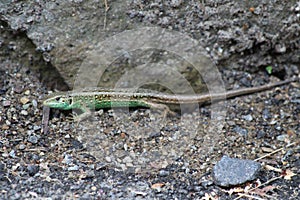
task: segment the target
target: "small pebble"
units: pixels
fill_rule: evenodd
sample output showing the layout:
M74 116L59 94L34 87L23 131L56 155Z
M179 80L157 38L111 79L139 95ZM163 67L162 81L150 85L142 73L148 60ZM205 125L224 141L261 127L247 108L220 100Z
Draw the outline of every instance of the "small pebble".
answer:
M134 167L133 163L128 162L127 164L126 162L126 166L129 167Z
M168 176L170 174L169 171L164 170L160 170L159 172L159 176L164 177Z
M20 193L16 193L10 198L13 199L23 199L20 197L22 197Z
M252 115L248 114L250 115L243 116L244 119L248 121L252 121L253 119Z
M267 134L263 131L261 130L257 132L257 137L258 139L262 138Z
M70 188L70 190L76 190L80 189L81 186L79 185L71 185Z
M27 110L29 108L30 104L26 104L21 107L25 110Z
M30 94L30 90L26 90L24 93L25 95L29 95Z
M11 101L7 100L6 100L2 102L3 107L7 107L11 105Z
M11 150L9 154L10 157L15 158L15 151L13 150Z
M91 178L95 177L95 174L93 170L89 170L85 172L86 174L86 178Z
M188 191L184 189L179 189L178 192L185 195L185 197L188 193Z
M2 153L2 157L6 158L10 155L8 153Z
M12 168L12 171L15 171L21 166L20 163L15 164L17 165L12 166L11 170Z
M25 97L22 97L21 96L20 101L23 105L29 102L30 101L29 98Z
M38 142L38 138L34 135L30 135L27 140L29 140L27 141L33 144L36 144Z
M124 171L128 170L127 169L126 165L124 164L120 164L121 169Z
M63 160L63 163L68 164L72 163L73 159L71 155L67 154L66 154Z
M37 161L40 159L39 155L35 154L34 153L31 157L32 160Z
M5 121L6 125L10 126L11 124L12 123L8 120Z
M70 167L69 166L68 171L78 171L79 170L79 166L75 165Z
M18 93L19 94L23 92L23 88L20 86L16 86L14 89L15 93Z
M239 127L241 126L236 126L234 129L234 131L242 136L247 136L248 132L246 129Z
M26 145L22 144L19 145L19 150L24 150L26 147Z
M2 125L2 130L8 130L9 128L9 126L5 124Z
M33 128L34 131L40 130L42 128L40 126L36 125L34 125Z
M275 45L275 51L278 53L285 53L286 51L286 46L283 44L279 44Z
M132 163L132 159L128 156L126 156L123 160L124 163Z
M16 73L16 77L19 78L23 75L20 73Z
M279 141L285 141L288 137L288 135L287 134L283 134L278 136L275 138Z
M209 180L207 181L201 182L201 186L202 186L206 188L209 186L213 185L213 181Z
M275 129L279 131L283 130L281 129L283 128L279 125L275 126Z
M32 101L33 108L34 106L36 108L38 105L37 101L34 99Z
M106 158L105 156L105 160L108 162L111 162L112 161L110 157L108 156Z
M27 114L29 113L25 110L21 110L21 114L25 116L29 115Z
M264 109L262 115L263 118L266 119L270 119L271 117L271 115L268 109Z
M39 168L39 166L35 165L28 165L27 168L27 170L30 176L34 176L37 172L38 174Z

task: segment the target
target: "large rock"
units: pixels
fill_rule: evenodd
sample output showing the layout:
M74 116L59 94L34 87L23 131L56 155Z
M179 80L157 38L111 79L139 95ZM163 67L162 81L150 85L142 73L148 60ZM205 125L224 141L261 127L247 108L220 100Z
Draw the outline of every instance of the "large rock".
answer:
M202 2L169 1L145 2L124 0L108 1L109 5L106 7L104 1L95 0L77 1L58 0L54 1L24 1L14 2L6 0L0 2L0 19L8 24L15 31L24 31L35 45L37 50L43 54L44 60L52 64L70 87L76 87L81 85L78 81L87 82L79 75L88 72L95 76L100 73L102 77L96 77L98 82L86 85L100 85L106 87L113 87L117 85L128 87L134 85L129 81L136 82L143 81L145 77L160 74L167 70L163 77L169 77L173 79L164 81L166 88L170 84L175 86L183 93L188 92L180 80L177 84L178 76L168 72L173 68L191 83L192 88L197 87L199 92L203 90L201 75L205 82L213 77L207 77L206 72L214 68L213 64L205 61L207 57L200 56L199 67L205 72L193 70L193 65L180 54L171 51L176 45L176 41L166 42L166 48L150 51L157 46L142 46L143 42L134 33L130 38L130 32L122 32L126 30L135 30L142 27L155 25L171 30L176 30L199 41L198 50L205 46L208 54L222 66L244 66L247 71L271 65L274 71L280 71L284 69L283 64L291 65L300 61L299 33L300 29L299 21L300 7L296 1L264 3L260 1L254 1L250 4L237 1L222 2L208 1ZM124 76L141 69L151 69L138 80L139 74L122 79ZM152 79L151 83L162 84L158 80ZM148 63L159 63L156 67L152 65L147 66ZM112 55L100 54L104 50ZM188 43L181 50L186 51ZM126 49L117 49L124 46L128 45ZM117 34L123 37L113 37ZM141 44L141 49L135 48ZM136 81L131 80L136 77Z
M247 160L232 158L227 157L229 156L223 156L221 160L214 166L213 171L213 175L214 181L217 185L225 187L233 186L242 184L248 181L254 180L257 176L258 173L261 168L261 167L260 163L251 160Z

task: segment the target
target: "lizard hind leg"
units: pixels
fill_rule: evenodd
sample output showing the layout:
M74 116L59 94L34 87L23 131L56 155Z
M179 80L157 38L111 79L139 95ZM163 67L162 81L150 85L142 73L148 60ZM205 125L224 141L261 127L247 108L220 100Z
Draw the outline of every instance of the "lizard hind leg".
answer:
M159 110L163 110L163 114L162 114L164 121L165 119L166 118L168 114L172 116L176 116L177 113L170 110L170 109L167 105L163 104L154 103L150 102L146 102L147 105L151 108L157 109Z

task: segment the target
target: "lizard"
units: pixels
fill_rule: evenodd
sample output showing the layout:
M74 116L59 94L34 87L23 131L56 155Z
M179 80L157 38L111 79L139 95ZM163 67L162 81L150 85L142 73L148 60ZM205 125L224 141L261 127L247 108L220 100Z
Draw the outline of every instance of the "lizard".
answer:
M91 109L101 109L113 107L140 107L164 109L166 113L173 113L168 106L170 104L182 104L205 103L210 103L212 99L218 101L243 95L250 94L270 89L271 88L283 85L298 80L298 78L293 78L285 80L254 87L244 88L226 91L225 93L210 93L190 95L181 95L162 93L146 90L133 92L133 89L113 89L101 88L87 89L78 91L60 92L49 95L43 102L43 105L51 108L65 110L78 109L82 111L82 114L74 117L74 121L80 121L91 115Z

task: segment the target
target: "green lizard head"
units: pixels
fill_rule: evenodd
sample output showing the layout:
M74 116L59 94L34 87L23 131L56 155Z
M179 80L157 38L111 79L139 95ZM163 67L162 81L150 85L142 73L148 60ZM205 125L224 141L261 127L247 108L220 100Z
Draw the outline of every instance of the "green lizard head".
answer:
M69 110L73 108L72 105L72 98L73 97L60 94L56 94L53 96L49 96L43 101L43 105L48 107L53 108L65 110Z

